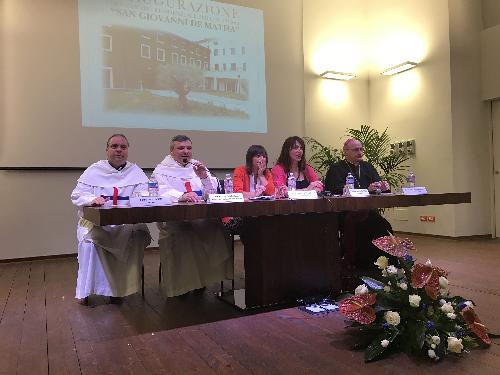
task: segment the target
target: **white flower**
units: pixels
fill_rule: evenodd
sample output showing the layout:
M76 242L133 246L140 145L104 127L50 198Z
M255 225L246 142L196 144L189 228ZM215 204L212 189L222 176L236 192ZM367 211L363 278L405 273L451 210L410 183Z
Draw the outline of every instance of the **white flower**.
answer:
M447 313L447 317L452 320L454 320L456 318L456 314L454 313Z
M387 285L385 286L384 287L384 291L386 292L390 292L391 291L391 287Z
M470 301L466 301L463 303L467 306L472 308L473 307L473 303Z
M387 271L385 269L381 271L383 272L381 273L383 277L387 277L388 275Z
M432 266L432 264L430 260L431 259L428 259L425 264L425 265L430 266Z
M448 279L442 276L440 276L439 279L439 284L442 289L446 289L448 286Z
M405 283L400 283L399 286L402 290L407 290L407 284Z
M451 303L446 303L441 306L441 311L445 313L453 313L454 309Z
M441 298L439 302L441 306L442 305L443 305L447 303L446 300L442 299Z
M418 295L412 294L414 295L409 295L409 302L410 306L414 307L418 307L420 305L421 297Z
M382 347L386 348L389 344L390 342L387 340L385 339L380 342L380 343Z
M437 336L432 336L431 339L434 344L439 345L440 343L440 337L436 335Z
M396 274L397 272L397 268L395 266L391 265L386 268L388 269L386 269L388 274Z
M356 287L355 291L355 295L358 295L367 294L369 291L365 284L362 284L357 287Z
M436 358L436 354L434 350L430 349L428 351L428 356L432 359Z
M430 345L432 349L435 349L436 347L436 345L434 344L432 344Z
M458 339L455 337L450 336L449 338L448 336L447 342L448 346L447 347L448 351L455 353L459 353L462 351L463 347L462 343L462 339Z
M386 268L388 265L388 258L384 256L379 256L374 264L375 265L380 269L382 270Z
M395 326L399 325L400 321L400 316L398 312L388 311L387 310L384 314L384 318L388 324Z

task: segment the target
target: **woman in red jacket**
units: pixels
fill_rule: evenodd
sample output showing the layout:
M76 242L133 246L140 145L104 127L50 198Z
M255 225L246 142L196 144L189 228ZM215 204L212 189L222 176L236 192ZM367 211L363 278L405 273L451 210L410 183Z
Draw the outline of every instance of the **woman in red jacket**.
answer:
M246 156L246 164L235 168L233 177L234 189L234 193L243 193L244 199L252 198L264 195L266 196L270 196L274 195L275 189L272 175L270 171L267 167L268 157L267 152L263 146L259 145L251 145L247 151Z

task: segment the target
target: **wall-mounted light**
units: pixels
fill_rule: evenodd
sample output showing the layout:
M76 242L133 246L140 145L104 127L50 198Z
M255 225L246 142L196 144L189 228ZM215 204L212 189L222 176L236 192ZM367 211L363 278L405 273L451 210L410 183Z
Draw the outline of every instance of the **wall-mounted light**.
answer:
M351 73L338 72L332 71L326 71L320 74L322 78L334 80L349 80L355 77L355 75Z
M380 74L388 76L400 73L411 69L417 66L417 63L411 62L412 61L408 61L403 63L389 68L384 71Z

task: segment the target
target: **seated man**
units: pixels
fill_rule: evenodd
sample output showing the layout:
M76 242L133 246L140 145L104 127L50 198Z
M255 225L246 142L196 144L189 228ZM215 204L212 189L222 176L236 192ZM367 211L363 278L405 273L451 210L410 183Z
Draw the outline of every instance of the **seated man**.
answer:
M102 206L116 195L117 201L126 199L134 193L147 189L148 178L138 166L127 161L129 144L127 138L121 134L114 134L108 140L106 146L107 160L101 160L88 167L80 177L76 186L71 195L72 202L78 207L79 220L77 229L78 247L78 261L79 265L76 292L76 298L83 299L82 303L88 303L88 295L95 294L113 297L123 297L138 292L141 284L141 274L144 248L148 246L151 239L148 229L145 224L102 226L96 226L83 218L83 206Z
M340 217L340 225L343 236L343 265L347 275L354 266L369 267L382 253L370 242L376 238L387 235L388 231L392 232L392 228L388 221L375 210L364 210L360 211L346 212ZM336 194L342 194L348 172L354 176L355 182L355 188L367 188L371 193L380 192L389 192L390 188L387 182L382 181L378 173L372 164L362 160L364 151L363 146L360 141L352 138L344 142L343 151L345 159L331 165L327 173L325 183L326 189Z
M190 221L157 223L160 230L159 242L162 271L161 286L162 290L167 297L181 295L193 290L200 289L225 279L233 279L233 255L231 251L231 240L228 234L218 219L199 219ZM213 177L203 163L192 158L192 143L189 137L182 135L178 135L172 138L170 146L170 153L155 169L153 173L159 184L160 195L176 199L180 202L198 202L202 200L203 192L216 191L218 184L217 178Z

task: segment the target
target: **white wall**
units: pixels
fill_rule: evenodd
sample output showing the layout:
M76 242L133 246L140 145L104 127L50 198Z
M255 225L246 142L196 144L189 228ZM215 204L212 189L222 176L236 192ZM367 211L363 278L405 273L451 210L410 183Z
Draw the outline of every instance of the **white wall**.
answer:
M369 122L369 107L368 84L366 77L365 56L366 0L345 1L339 0L304 1L303 32L304 65L305 123L305 134L316 139L322 143L340 147L347 128L358 126ZM357 78L346 82L321 79L318 75L326 70L356 73Z
M450 21L452 122L453 172L453 183L456 191L472 191L472 205L454 205L455 227L455 236L463 236L491 233L491 218L490 213L492 202L490 187L492 176L490 165L490 149L491 139L488 118L489 105L481 100L481 42L482 20L481 3L464 0L452 0L449 5Z
M481 45L482 81L482 98L485 100L490 100L500 98L500 47L500 24L482 31L481 36Z
M405 1L383 0L370 1L370 27L373 31L370 41L372 48L372 68L370 72L370 96L371 100L370 117L373 126L380 129L388 127L391 135L394 139L416 139L416 155L411 161L411 166L416 175L418 185L426 186L429 192L441 192L454 191L453 178L453 168L451 114L450 53L448 21L448 0L409 0ZM410 207L407 213L408 221L400 221L393 218L391 222L396 230L453 236L454 232L454 221L453 210L451 206ZM389 77L378 74L384 69L408 60L420 63L415 69ZM436 223L420 222L419 215L436 215Z
M19 171L0 171L0 195L2 202L0 213L0 237L2 241L0 259L18 258L76 253L76 208L72 206L69 196L81 172L61 171L43 171L39 172ZM291 133L303 135L304 129L303 64L302 47L302 0L287 0L285 7L281 0L231 0L230 3L264 9L266 63L268 121L277 125L284 134ZM10 140L27 153L41 152L33 147L26 147L21 135L29 134L29 130L17 131L16 111L11 107L8 123L6 119L6 96L19 97L26 88L18 86L15 75L3 68L10 67L19 73L16 64L17 48L23 48L11 42L8 48L0 48L0 96L0 154L2 150L1 144L6 140L1 135L11 134ZM35 5L44 11L39 12L28 0L20 1L10 0L8 12L2 12L8 8L2 2L0 16L0 37L12 36L17 33L29 40L29 32L24 31L26 14L41 14L43 18L36 20L43 25L51 20L43 17L53 8L63 10L71 6L74 21L76 17L76 0L62 6L58 0L41 0ZM57 150L62 160L82 152L79 139L74 138L69 130L51 136L67 138L67 145L64 150ZM69 117L79 119L81 109L66 106L60 110L66 115L56 115L53 119L67 125ZM152 156L152 160L160 161L168 150L168 137L165 138L165 147L145 148ZM281 137L279 142L267 145L271 160L276 158L281 147ZM94 139L100 146L94 160L104 159L105 139ZM74 82L62 82L68 89L68 95L80 95L74 88ZM134 162L134 153L139 151L133 147L140 147L131 136L130 160ZM29 96L31 102L44 115L44 108L36 98ZM195 139L195 156L204 161L206 153L197 153L196 142L202 143L203 139ZM227 151L223 143L220 148L209 151L222 154ZM74 33L78 33L78 24L67 25ZM40 63L39 71L46 72L48 67ZM243 163L245 150L241 150L241 159ZM48 87L46 95L50 95L52 87ZM60 62L64 63L66 56L62 56ZM72 97L73 102L78 102L79 98ZM234 168L233 164L221 167ZM268 137L276 137L276 131ZM31 12L23 11L28 9L36 9ZM110 133L121 129L111 129Z
M398 210L389 210L388 215L396 230L449 236L456 236L491 233L488 183L484 178L488 165L488 130L483 117L484 106L480 97L480 58L479 41L481 26L481 3L458 0L384 0L356 1L318 0L304 3L304 48L306 133L334 146L339 146L338 137L344 133L346 127L358 127L365 122L380 130L388 128L392 139L415 139L417 154L409 163L417 176L417 184L426 186L431 193L472 191L472 205L416 207ZM327 84L313 76L316 49L327 41L335 40L338 46L350 40L360 41L364 64L359 64L355 81L336 83L349 93L341 104L326 101L322 86ZM414 69L388 78L379 74L387 68L408 60L420 64ZM419 215L432 215L436 217L436 223L420 222ZM343 60L339 49L328 63L335 64L336 59Z
M481 4L483 9L482 13L483 27L485 28L489 28L500 24L500 1L496 0L481 0ZM475 2L477 1L472 1Z

